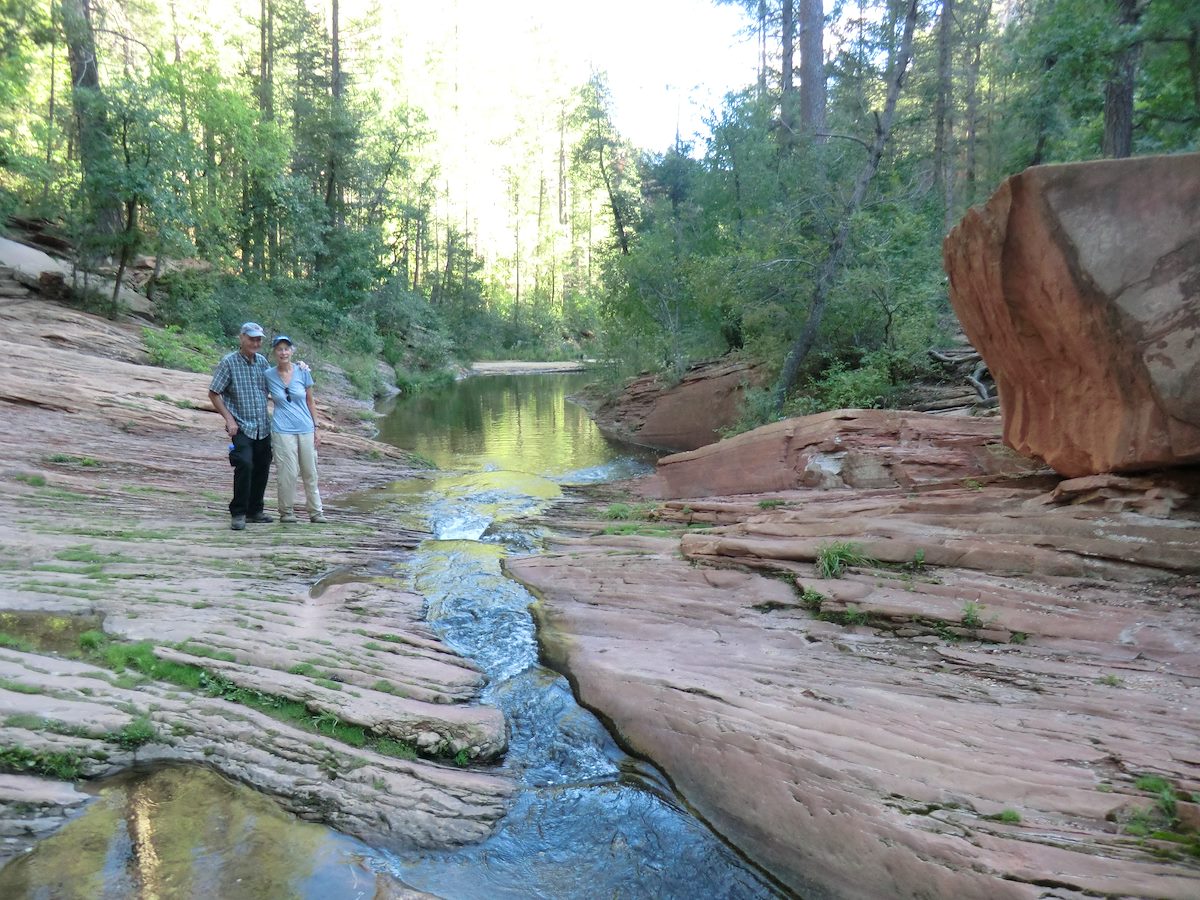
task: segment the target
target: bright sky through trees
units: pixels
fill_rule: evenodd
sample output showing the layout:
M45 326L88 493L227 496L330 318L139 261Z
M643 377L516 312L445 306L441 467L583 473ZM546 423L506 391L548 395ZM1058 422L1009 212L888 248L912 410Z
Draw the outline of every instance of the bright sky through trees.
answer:
M564 83L582 84L594 68L608 72L618 129L641 148L662 151L674 141L677 122L685 140L704 130L703 117L719 105L725 93L753 84L756 74L756 41L746 33L747 19L739 7L715 5L711 0L613 0L599 5L573 0L452 0L440 4L413 5L390 26L401 32L405 52L418 55L452 38L462 48L458 68L466 89L487 93L505 93L510 85L519 95L533 93L538 82L545 83L556 72ZM507 105L498 97L491 107Z

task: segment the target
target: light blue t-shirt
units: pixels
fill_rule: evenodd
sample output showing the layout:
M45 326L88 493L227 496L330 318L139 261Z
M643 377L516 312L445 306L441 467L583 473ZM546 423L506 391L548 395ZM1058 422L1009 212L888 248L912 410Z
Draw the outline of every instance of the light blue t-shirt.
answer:
M314 383L311 372L294 367L289 385L284 386L277 368L270 368L265 373L267 388L274 405L272 416L271 425L273 431L286 434L302 434L315 431L315 424L306 402L306 389Z

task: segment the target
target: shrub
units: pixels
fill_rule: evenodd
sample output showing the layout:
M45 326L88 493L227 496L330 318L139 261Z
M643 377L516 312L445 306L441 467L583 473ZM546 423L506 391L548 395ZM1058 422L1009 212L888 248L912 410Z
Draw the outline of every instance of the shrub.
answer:
M208 335L195 332L184 332L174 325L161 329L143 327L142 336L151 363L160 367L199 373L211 372L223 354Z

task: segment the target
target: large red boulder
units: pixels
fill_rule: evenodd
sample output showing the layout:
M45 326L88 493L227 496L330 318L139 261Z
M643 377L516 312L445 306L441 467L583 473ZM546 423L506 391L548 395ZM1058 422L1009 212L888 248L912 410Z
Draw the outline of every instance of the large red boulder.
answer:
M1023 455L1038 456L1068 477L1200 463L1200 153L1035 167L1005 181L985 205L971 209L944 242L944 262L950 278L950 299L967 335L986 360L998 387L1006 442Z

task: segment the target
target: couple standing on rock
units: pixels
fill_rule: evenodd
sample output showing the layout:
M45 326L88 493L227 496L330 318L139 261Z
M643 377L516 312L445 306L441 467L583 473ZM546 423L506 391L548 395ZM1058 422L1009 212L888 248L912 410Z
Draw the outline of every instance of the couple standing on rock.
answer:
M227 354L216 367L209 389L209 399L225 421L225 429L230 440L229 461L234 470L233 499L229 505L232 530L244 530L246 523L269 523L274 520L264 512L264 496L274 449L277 459L277 496L281 523L295 523L294 503L297 474L303 478L310 520L315 523L326 523L319 492L316 466L318 441L312 373L306 363L292 364L293 343L286 335L278 335L271 344L278 363L273 369L260 351L265 332L258 323L247 322L240 328L239 351ZM268 419L267 398L273 401L273 411Z

